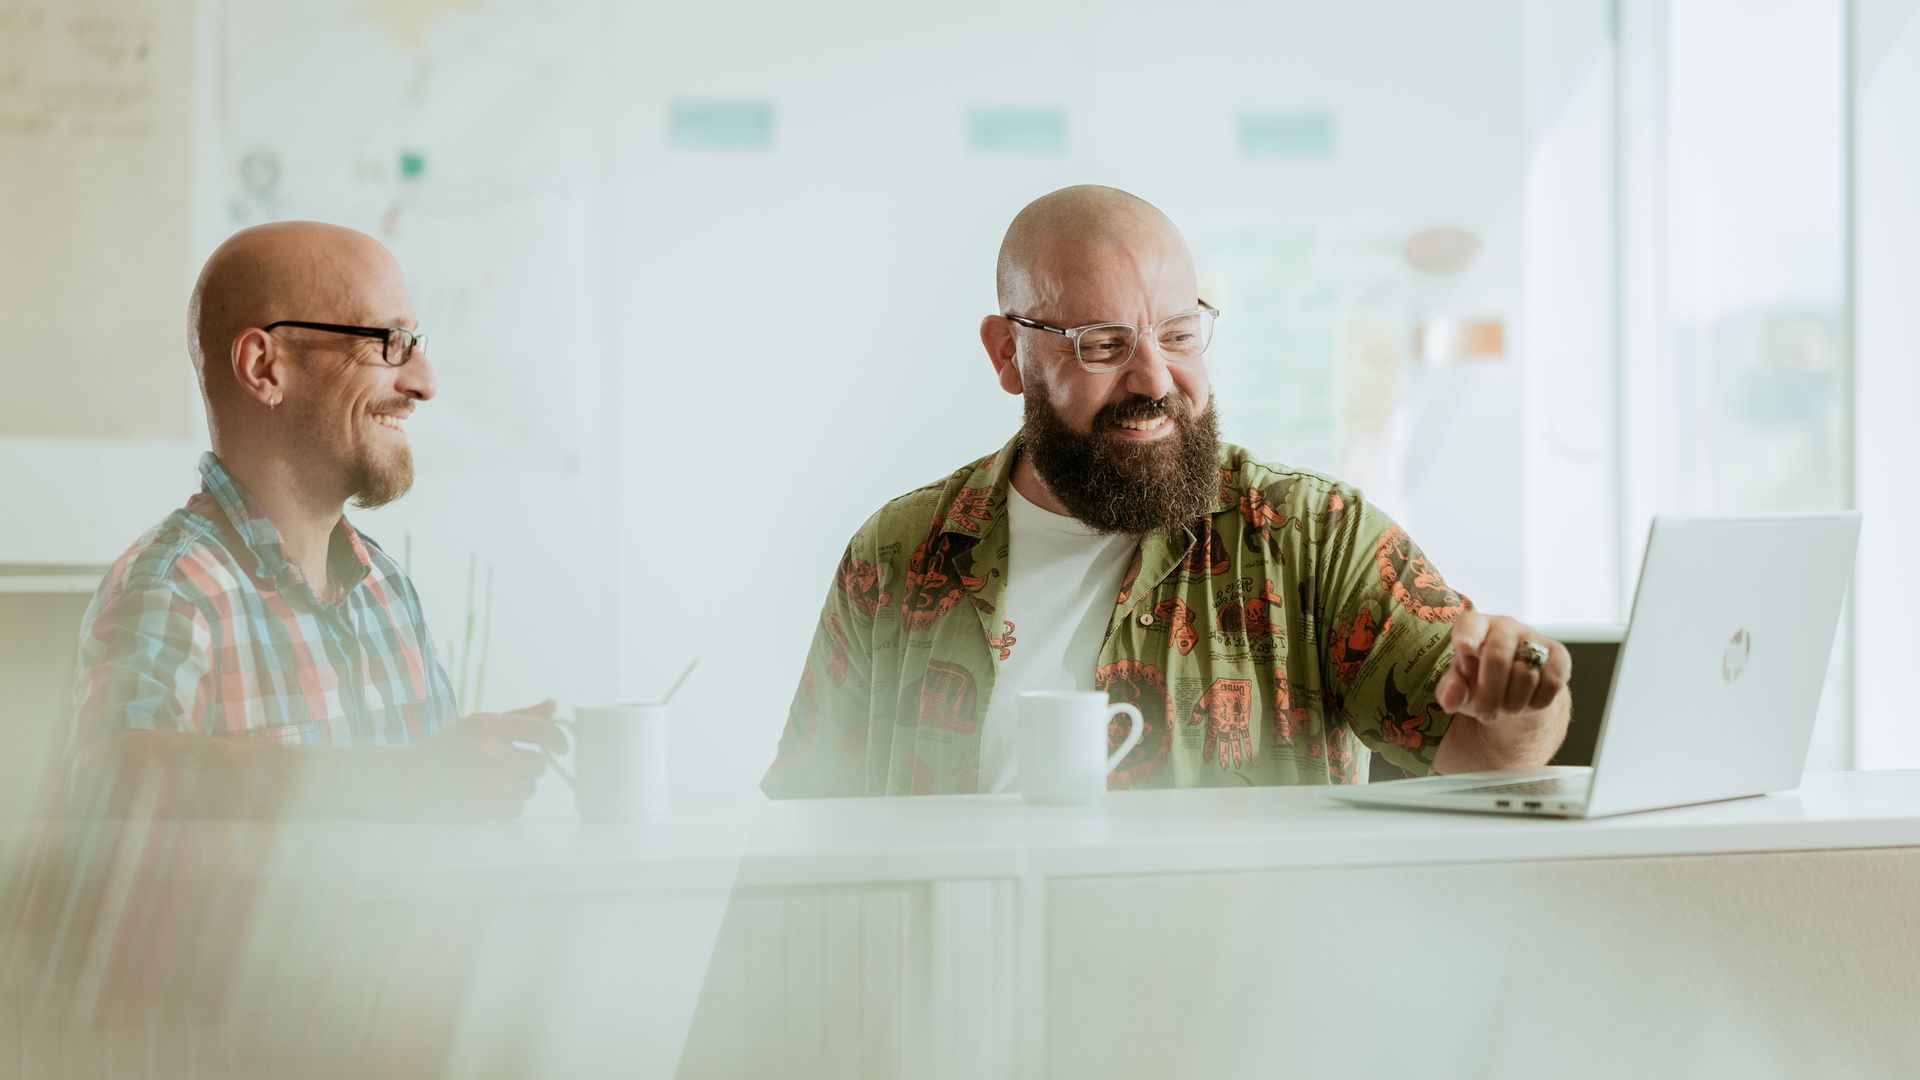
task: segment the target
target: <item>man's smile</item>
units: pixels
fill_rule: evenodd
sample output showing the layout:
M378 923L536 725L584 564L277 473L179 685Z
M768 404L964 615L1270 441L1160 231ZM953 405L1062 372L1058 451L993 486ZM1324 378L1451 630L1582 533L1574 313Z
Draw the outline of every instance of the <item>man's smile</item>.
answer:
M369 417L374 424L390 429L398 433L404 434L404 425L409 416L409 413L374 412L369 414Z
M1134 441L1151 441L1163 438L1170 434L1174 427L1168 414L1161 412L1150 416L1116 421L1113 430L1117 437Z

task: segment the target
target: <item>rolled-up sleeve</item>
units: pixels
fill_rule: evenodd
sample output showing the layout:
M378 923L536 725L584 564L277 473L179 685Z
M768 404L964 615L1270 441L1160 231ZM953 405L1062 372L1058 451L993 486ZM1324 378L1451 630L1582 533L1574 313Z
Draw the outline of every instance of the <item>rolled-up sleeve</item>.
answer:
M1451 624L1472 602L1447 584L1402 527L1348 488L1344 508L1327 546L1329 556L1323 575L1328 622L1323 684L1334 688L1341 719L1364 744L1410 774L1427 774L1452 718L1437 702L1436 685L1452 663Z

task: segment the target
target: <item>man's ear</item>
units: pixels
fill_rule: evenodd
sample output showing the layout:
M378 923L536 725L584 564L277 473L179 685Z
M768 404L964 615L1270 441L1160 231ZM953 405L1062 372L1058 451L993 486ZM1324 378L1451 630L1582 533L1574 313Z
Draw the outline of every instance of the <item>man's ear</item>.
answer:
M1002 387L1007 393L1018 396L1025 393L1018 361L1014 324L1007 319L996 314L983 318L980 328L980 337Z
M230 358L236 382L244 394L270 407L277 405L286 395L287 387L283 385L284 367L273 340L264 330L249 327L236 336L230 348Z

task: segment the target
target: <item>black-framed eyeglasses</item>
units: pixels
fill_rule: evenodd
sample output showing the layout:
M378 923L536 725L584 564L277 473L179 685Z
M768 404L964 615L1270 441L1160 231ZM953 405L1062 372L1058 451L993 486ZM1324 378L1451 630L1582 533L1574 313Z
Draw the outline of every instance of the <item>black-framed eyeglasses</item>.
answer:
M410 360L416 350L424 350L427 343L426 335L404 328L376 328L294 320L280 320L261 328L268 333L283 326L379 339L383 342L382 360L389 366L401 366Z
M1101 323L1072 328L1064 328L1011 314L1001 316L1018 325L1067 337L1073 344L1077 360L1085 370L1094 373L1106 373L1118 370L1130 362L1142 334L1154 338L1169 364L1183 364L1198 359L1208 347L1219 311L1201 298L1197 309L1172 315L1144 328L1124 323Z

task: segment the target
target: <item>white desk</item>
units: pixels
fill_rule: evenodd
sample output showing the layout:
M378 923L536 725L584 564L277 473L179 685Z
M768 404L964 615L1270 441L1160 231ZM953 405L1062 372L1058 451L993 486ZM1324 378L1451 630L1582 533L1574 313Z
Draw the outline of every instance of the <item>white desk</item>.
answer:
M63 897L97 895L113 947L51 948L44 919L16 938L16 956L37 957L37 995L11 999L27 1045L80 1071L142 1061L153 1075L329 1071L350 1048L357 1075L445 1072L450 1075L935 1076L1540 1075L1539 1054L1561 1075L1920 1075L1920 772L1812 774L1798 793L1584 823L1354 809L1301 790L1123 793L1092 809L1039 808L1001 797L826 801L738 807L633 828L538 822L467 828L331 826L12 829L10 868L36 839L41 883L65 881ZM86 1020L112 1038L76 1039ZM124 993L129 970L150 994Z

